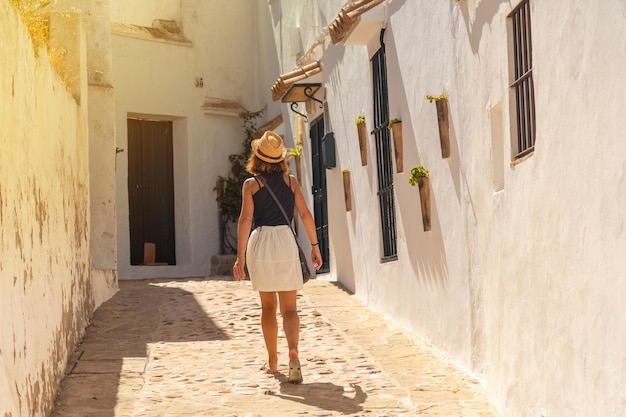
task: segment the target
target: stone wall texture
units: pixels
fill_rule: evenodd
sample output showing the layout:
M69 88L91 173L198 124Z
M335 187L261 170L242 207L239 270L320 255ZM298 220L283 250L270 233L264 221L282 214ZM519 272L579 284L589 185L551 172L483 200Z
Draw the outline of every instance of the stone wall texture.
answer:
M95 307L109 296L116 284L116 276L110 271L91 272L89 236L89 173L88 140L85 106L77 104L85 87L84 76L77 77L71 92L53 69L44 49L35 54L28 31L16 11L5 1L0 1L0 98L0 388L0 415L7 417L45 416L49 414L65 369L67 359L82 336ZM79 42L82 35L79 20L70 31ZM72 55L81 54L84 63L84 47L72 51Z

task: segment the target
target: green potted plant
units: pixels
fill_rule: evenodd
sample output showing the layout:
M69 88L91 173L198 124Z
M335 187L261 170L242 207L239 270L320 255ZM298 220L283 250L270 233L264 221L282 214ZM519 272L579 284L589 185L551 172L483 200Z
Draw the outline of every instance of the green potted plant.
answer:
M257 137L256 119L260 118L266 110L264 109L254 112L247 112L240 115L243 121L244 136L241 153L235 154L231 154L228 158L231 166L230 173L226 176L218 176L214 190L216 193L216 199L220 214L220 232L221 248L222 254L229 254L236 253L237 247L237 239L236 226L241 208L242 198L241 192L243 183L250 175L246 169L251 150L251 141Z
M426 167L422 166L414 166L411 170L411 176L408 180L409 184L413 186L418 185L420 180L426 178L426 179L430 177L430 175L429 171Z
M436 102L441 100L445 100L448 98L446 94L444 93L443 93L438 96L427 95L426 98L430 102L432 103L434 101Z
M436 106L441 148L442 158L449 158L450 156L449 122L448 113L448 98L446 94L443 93L438 96L431 96L429 95L426 97L429 102L435 102Z
M411 186L417 185L419 189L423 226L423 230L427 231L431 230L431 216L430 193L429 179L430 175L429 170L423 166L414 166L411 170L411 176L408 181Z
M367 165L367 148L366 144L367 136L367 132L365 116L362 113L355 118L355 123L357 127L357 131L362 165L363 166Z
M403 172L403 150L402 127L402 122L400 118L395 118L390 120L388 124L388 128L392 131L393 136L394 150L396 162L396 169L397 173Z
M302 145L298 144L293 148L287 148L287 155L289 158L299 157L301 156L303 152L303 148Z
M295 148L287 148L287 155L288 159L295 158L296 176L299 182L303 181L302 180L301 175L301 157L303 153L303 148L301 144L296 144Z

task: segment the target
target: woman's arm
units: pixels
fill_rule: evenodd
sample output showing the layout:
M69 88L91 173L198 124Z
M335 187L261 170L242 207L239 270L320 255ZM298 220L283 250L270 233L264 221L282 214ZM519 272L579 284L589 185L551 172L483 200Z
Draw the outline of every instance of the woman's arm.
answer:
M323 263L319 247L319 243L317 239L316 228L314 219L306 203L299 183L293 175L290 175L291 179L292 188L295 198L295 205L299 215L304 225L307 234L312 245L311 256L312 261L316 270L320 269Z
M254 202L252 197L252 193L255 179L251 178L245 181L242 187L242 205L237 228L238 243L237 246L237 258L233 267L233 275L236 280L241 280L245 279L246 247L251 228L254 211Z

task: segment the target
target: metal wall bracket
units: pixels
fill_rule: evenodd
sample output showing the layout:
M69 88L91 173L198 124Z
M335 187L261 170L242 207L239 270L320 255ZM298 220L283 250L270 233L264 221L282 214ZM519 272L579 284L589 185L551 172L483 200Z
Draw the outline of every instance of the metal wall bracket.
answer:
M308 120L308 119L307 115L304 114L296 110L296 109L299 105L299 103L297 102L292 102L290 105L290 107L291 111L303 117Z
M315 93L321 88L321 83L304 83L300 84L296 84L292 85L280 101L287 103L291 103L290 108L293 112L307 118L306 115L296 110L298 103L312 100L320 104L320 108L323 108L323 102L314 97Z
M319 87L314 90L316 91L313 91L313 87L309 86L308 86L304 88L303 94L308 98L320 104L320 109L324 108L323 107L323 103L322 101L317 99L313 96L315 93L319 88Z

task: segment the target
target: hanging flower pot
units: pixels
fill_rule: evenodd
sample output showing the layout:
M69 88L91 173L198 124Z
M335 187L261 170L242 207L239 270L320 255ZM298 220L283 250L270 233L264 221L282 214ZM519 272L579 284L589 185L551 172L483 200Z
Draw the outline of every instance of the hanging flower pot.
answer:
M425 177L419 179L418 184L419 189L421 206L423 225L423 231L431 231L431 216L430 193L429 178Z
M392 130L394 147L395 156L396 162L396 169L397 173L403 172L403 150L402 127L402 121L399 119L392 119L389 123L388 127Z
M364 116L361 115L356 117L355 123L357 127L357 131L359 143L360 152L362 165L363 166L367 165L367 130Z
M301 156L296 156L295 159L296 171L296 175L299 183L300 182L302 181Z
M295 148L287 148L287 153L288 159L293 158L295 163L296 171L296 177L299 183L303 182L302 181L302 175L301 160L303 152L303 148L301 144L296 144ZM294 226L297 233L298 231L298 222L296 221Z
M418 185L420 197L421 208L423 227L424 231L431 231L431 210L430 195L429 172L424 166L416 166L411 169L411 176L409 179L409 183L413 186Z
M342 173L343 177L344 195L346 211L348 211L348 212L352 210L351 195L351 182L350 171L346 170L343 170Z
M448 98L444 93L436 97L431 96L427 96L427 98L430 102L435 101L437 114L442 158L449 158L450 156L449 122L448 113Z
M296 169L296 177L299 182L303 181L302 180L301 159L303 150L302 145L297 144L294 148L287 148L287 156L290 158L294 158Z

